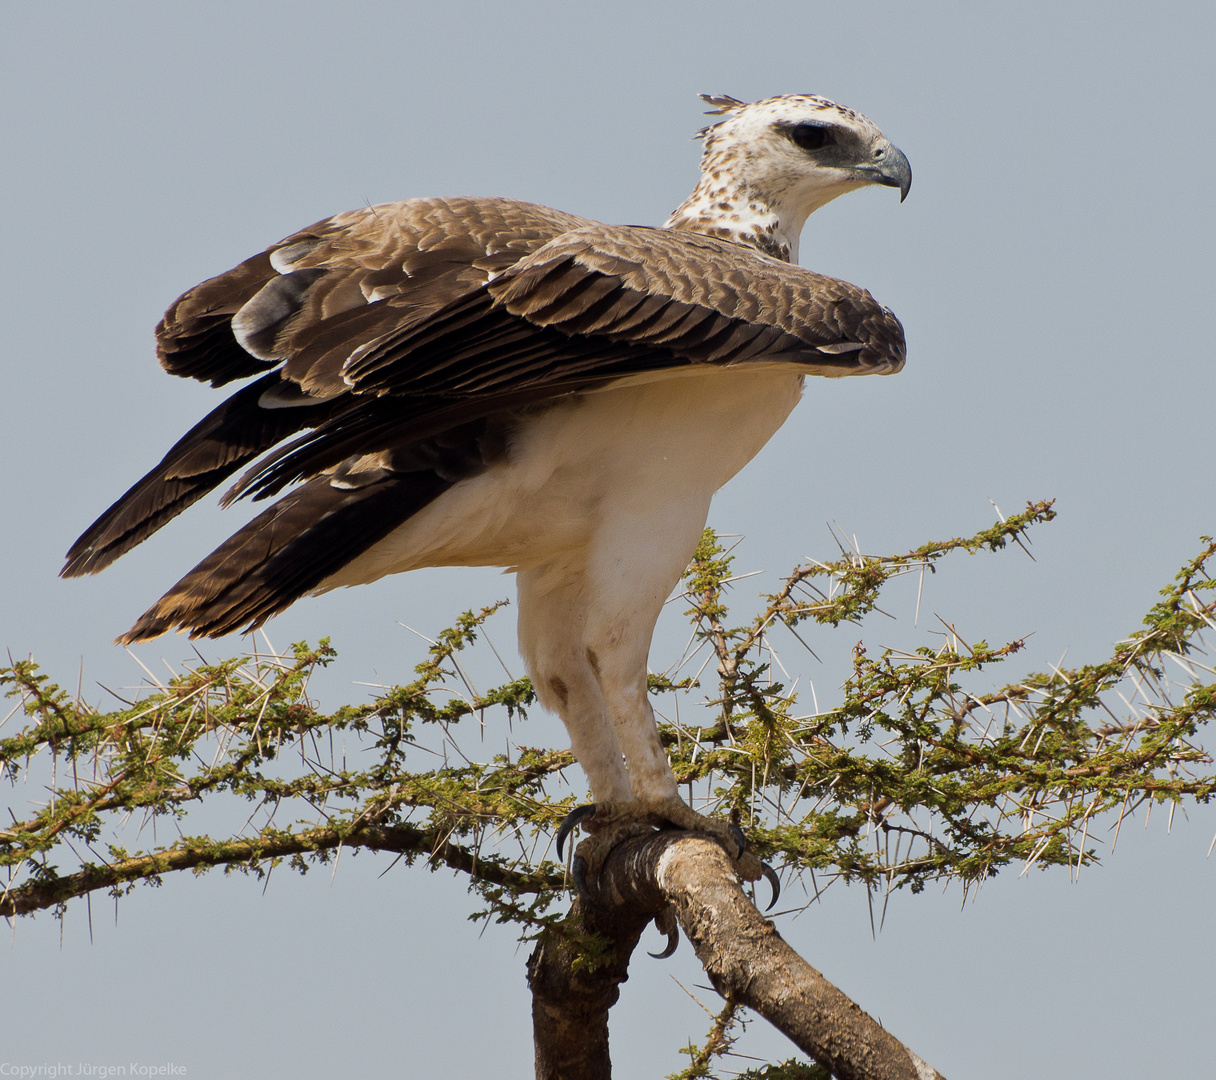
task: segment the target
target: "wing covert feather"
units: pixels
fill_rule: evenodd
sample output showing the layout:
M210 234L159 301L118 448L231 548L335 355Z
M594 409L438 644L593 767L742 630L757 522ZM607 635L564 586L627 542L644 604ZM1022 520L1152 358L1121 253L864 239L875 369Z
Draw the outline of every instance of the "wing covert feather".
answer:
M483 284L489 276L567 230L588 224L587 220L539 205L515 200L465 197L413 199L346 212L314 224L287 237L229 271L193 287L175 301L157 328L157 356L167 372L220 385L261 372L302 350L319 327L342 313L395 297L407 298L403 306L419 317L441 308L458 294ZM299 295L282 297L290 302L288 316L246 330L256 346L251 354L233 332L232 320L266 288L283 288L282 278L301 275Z

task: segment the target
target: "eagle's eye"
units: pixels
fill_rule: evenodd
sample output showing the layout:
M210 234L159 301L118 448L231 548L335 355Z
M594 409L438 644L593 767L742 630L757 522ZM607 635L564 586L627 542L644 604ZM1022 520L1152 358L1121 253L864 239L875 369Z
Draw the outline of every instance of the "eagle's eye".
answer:
M801 123L791 126L787 131L788 137L801 149L809 151L816 150L835 144L836 140L834 132L830 128L812 123Z

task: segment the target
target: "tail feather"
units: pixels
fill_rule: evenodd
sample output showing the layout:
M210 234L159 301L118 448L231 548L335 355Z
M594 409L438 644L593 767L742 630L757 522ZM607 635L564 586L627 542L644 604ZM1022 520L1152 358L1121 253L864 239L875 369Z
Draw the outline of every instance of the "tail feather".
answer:
M451 486L452 482L428 471L404 474L387 473L363 487L354 490L332 486L329 477L319 477L304 484L254 519L195 567L119 639L123 645L149 639L175 628L194 637L213 637L240 630L252 630L322 584L324 580L387 535Z

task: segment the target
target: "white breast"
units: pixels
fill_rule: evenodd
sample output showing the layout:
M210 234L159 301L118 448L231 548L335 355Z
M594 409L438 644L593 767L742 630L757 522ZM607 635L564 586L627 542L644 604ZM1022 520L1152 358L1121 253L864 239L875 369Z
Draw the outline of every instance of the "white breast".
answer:
M786 363L725 369L691 368L656 379L625 380L552 407L522 423L503 461L477 476L460 482L323 584L319 591L373 581L387 574L438 565L492 565L520 568L547 562L563 552L586 548L602 522L612 516L647 514L658 506L687 502L708 506L709 497L752 459L785 420L799 399L803 378Z

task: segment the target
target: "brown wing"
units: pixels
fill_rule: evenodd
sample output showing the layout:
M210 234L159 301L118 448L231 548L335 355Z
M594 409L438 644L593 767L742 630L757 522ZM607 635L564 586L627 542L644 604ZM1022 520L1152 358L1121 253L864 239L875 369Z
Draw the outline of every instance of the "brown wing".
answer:
M786 361L809 373L830 376L896 372L904 364L905 348L901 323L865 290L713 238L671 230L593 225L570 231L430 317L396 327L351 353L342 374L353 393L349 407L266 459L244 477L231 494L267 496L340 463L350 455L391 449L496 412L578 392L622 378L693 364L731 365Z
M201 283L176 300L156 329L158 358L167 372L220 385L264 371L316 341L317 329L340 315L394 297L401 318L422 317L448 303L455 294L473 287L561 233L587 223L585 219L517 200L477 198L413 199L347 212L300 230L228 272Z
M100 569L236 469L290 435L310 429L256 465L229 494L264 498L301 479L306 482L238 532L157 603L123 640L152 637L173 626L208 635L257 625L311 590L459 480L491 465L522 409L634 376L699 364L789 363L821 375L888 373L903 366L904 344L900 323L865 291L716 239L686 232L598 225L538 207L501 200L416 200L340 218L297 234L256 260L191 292L172 308L161 330L161 358L169 370L214 380L281 365L233 397L192 431L72 548L65 574Z
M563 231L586 224L586 220L533 204L501 199L413 199L342 214L296 233L231 270L188 291L172 305L157 329L157 355L167 372L220 384L280 367L228 399L181 439L165 457L86 530L68 552L63 577L99 572L241 468L283 440L348 408L347 388L337 372L352 350L382 334L387 326L407 326L424 319Z

